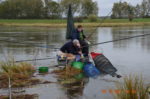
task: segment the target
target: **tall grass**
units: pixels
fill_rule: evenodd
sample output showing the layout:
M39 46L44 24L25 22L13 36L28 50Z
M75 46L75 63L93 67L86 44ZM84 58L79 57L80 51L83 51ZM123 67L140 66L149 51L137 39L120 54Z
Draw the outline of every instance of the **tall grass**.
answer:
M34 67L30 64L26 63L14 63L13 61L10 61L6 62L1 62L0 65L0 87L2 88L6 88L8 85L8 78L10 78L12 83L12 86L16 86L14 87L21 86L25 86L25 84L26 84L30 81L27 81L31 78L35 71Z
M144 84L143 79L144 78L136 76L130 75L129 76L124 78L124 82L121 84L122 83L117 83L116 86L116 88L120 90L121 91L115 94L115 99L149 99L148 95L147 88Z
M64 78L65 79L73 77L73 76L81 73L84 71L76 69L70 66L65 66L67 67L63 68L52 71L52 73L56 74L59 78Z
M35 70L31 64L25 63L15 63L10 61L8 62L1 62L0 65L0 69L1 69L0 73L2 74L6 74L11 77L13 77L13 74L26 75L28 77L30 77L35 71Z

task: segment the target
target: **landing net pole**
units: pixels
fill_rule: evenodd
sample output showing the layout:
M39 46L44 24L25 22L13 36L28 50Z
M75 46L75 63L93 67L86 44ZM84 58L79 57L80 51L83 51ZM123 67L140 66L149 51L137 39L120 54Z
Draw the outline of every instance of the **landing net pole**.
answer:
M9 99L12 99L12 95L11 88L11 81L10 77L8 78L9 82L9 86L8 84L9 90Z

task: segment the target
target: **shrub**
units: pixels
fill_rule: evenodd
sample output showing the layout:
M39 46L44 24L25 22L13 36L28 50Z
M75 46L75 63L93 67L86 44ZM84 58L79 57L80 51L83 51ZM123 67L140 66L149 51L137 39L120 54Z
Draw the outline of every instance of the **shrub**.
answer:
M85 18L81 17L75 17L74 20L76 22L83 22L83 19Z
M98 17L95 15L89 15L88 18L89 21L92 22L97 22L98 21Z

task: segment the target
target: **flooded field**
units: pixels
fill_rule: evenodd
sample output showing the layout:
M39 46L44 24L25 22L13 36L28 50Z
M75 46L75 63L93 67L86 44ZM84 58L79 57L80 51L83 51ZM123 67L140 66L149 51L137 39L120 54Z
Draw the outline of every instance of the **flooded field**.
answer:
M66 41L65 36L66 28L57 28L35 27L0 27L0 61L5 61L8 59L14 59L17 61L32 59L36 60L28 62L32 64L37 68L43 66L52 66L57 65L56 56L57 52L56 48L60 48ZM26 88L20 89L13 89L14 91L19 90L24 90L23 94L24 93L29 94L37 94L39 99L113 99L113 95L109 93L102 93L102 90L111 90L109 89L115 90L115 82L122 81L121 79L114 78L108 75L100 76L96 79L90 78L85 78L81 81L78 82L73 85L69 84L63 86L57 82L59 81L54 74L41 75L35 74L37 78L49 81L55 82L57 83L46 84L37 85ZM147 85L150 83L150 72L149 74L150 68L150 36L144 36L142 37L119 41L101 45L94 46L90 48L91 51L102 52L112 63L118 70L118 73L124 76L131 74L143 75L144 81ZM95 30L95 28L85 28L85 34L87 35L92 32L96 33L90 38L91 43L97 43L122 38L130 36L134 36L143 34L150 33L150 26L145 27L101 27ZM0 89L0 95L8 95L8 89ZM44 58L52 58L54 59L42 60L37 60ZM54 69L52 68L49 70L51 71Z

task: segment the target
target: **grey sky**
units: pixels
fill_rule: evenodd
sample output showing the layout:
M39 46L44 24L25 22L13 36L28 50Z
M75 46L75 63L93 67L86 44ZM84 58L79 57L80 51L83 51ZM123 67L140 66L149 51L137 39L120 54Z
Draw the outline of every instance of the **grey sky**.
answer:
M113 6L113 3L120 1L120 0L93 0L98 2L99 12L99 16L104 16L108 15L108 14L111 10ZM135 5L142 2L142 0L122 0L121 1L125 1L131 4L131 5Z
M113 3L121 1L119 0L94 0L92 1L97 1L99 9L99 14L97 15L101 16L105 16L108 15L108 14L111 10L113 6ZM121 0L122 2L125 1L133 5L135 5L142 2L142 0ZM59 0L55 0L53 1L57 1Z

